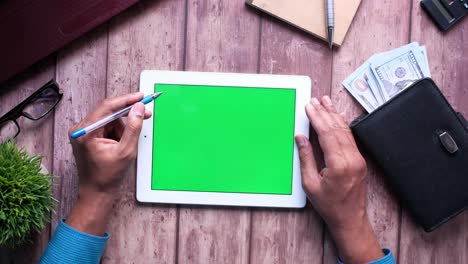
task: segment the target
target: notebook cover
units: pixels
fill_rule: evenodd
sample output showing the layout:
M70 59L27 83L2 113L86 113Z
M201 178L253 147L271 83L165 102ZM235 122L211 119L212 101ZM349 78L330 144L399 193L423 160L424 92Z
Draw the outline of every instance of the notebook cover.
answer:
M0 44L0 83L4 81L60 48L138 1L139 0L7 0L0 2L0 29L2 40Z
M246 0L246 3L265 12L270 14L322 39L328 42L328 37L326 21L326 0ZM335 10L335 20L334 45L341 46L348 30L362 0L334 0Z
M407 207L413 215L416 221L428 232L433 230L467 208L468 204L468 126L465 120L454 111L432 80L424 79L406 89L384 105L372 113L355 120L350 126L359 141L383 169L385 175L396 191L403 205ZM443 146L439 136L443 130L448 132L458 146L458 151L452 154Z

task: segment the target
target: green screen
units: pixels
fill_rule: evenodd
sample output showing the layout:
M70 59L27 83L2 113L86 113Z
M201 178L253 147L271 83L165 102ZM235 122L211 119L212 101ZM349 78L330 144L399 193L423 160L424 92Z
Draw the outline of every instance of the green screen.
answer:
M164 92L155 102L152 173L152 190L159 190L269 194L292 194L292 186L295 110L295 89L207 86L163 84L155 84L155 92Z

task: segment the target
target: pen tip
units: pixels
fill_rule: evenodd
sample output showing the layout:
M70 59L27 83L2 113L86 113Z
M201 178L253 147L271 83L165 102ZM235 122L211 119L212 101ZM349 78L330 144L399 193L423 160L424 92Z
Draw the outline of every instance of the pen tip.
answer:
M333 27L328 27L328 40L330 49L334 48L333 47Z

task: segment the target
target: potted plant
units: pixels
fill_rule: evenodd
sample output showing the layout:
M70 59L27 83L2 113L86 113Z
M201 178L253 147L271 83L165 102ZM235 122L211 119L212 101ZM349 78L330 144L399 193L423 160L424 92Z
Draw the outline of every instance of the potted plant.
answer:
M18 149L12 140L4 143L0 144L0 246L13 249L30 240L32 232L40 232L50 221L50 215L53 210L55 200L52 193L52 176L41 172L41 163L42 157L38 156L29 156L23 148Z

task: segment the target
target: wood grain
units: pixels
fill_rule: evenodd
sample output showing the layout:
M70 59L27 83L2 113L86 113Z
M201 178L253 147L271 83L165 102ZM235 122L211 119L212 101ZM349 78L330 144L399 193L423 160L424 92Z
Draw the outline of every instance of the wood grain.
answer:
M332 100L336 105L337 109L344 112L348 120L352 120L362 113L363 109L359 105L342 86L342 81L373 54L393 49L408 43L408 39L410 28L410 12L411 2L405 2L389 1L384 2L368 1L363 1L351 27L346 40L341 48L337 49L333 57L332 88ZM394 254L398 256L399 225L400 217L398 201L393 194L389 192L389 187L383 178L381 172L364 152L368 165L368 200L367 211L374 230L382 247L390 248ZM325 244L325 263L336 263L337 255L328 232Z
M11 109L20 103L47 82L55 76L55 57L51 56L35 65L25 72L21 74L4 84L0 98L2 102L0 105L0 116L4 114ZM15 140L18 147L24 147L30 155L38 155L43 156L42 164L51 172L53 159L53 131L54 115L53 112L39 121L34 121L21 117L17 120L21 128L21 132ZM0 263L37 263L49 239L50 227L49 223L42 232L32 234L32 241L14 250L0 249Z
M321 263L323 251L323 223L320 217L309 207L303 209L252 209L252 226L250 263ZM312 79L312 96L330 95L330 88L331 52L326 43L319 42L313 37L267 16L263 16L261 32L261 45L259 73L306 75ZM318 146L315 140L313 145Z
M166 0L162 1L143 1L110 22L109 30L108 69L107 76L107 96L110 97L138 91L140 73L144 70L154 69L169 70L183 70L183 63L185 28L185 1L177 1ZM135 169L132 174L127 177L121 189L121 193L116 203L109 227L110 239L103 257L103 263L175 263L176 254L177 222L177 207L153 204L139 204L135 198Z
M430 66L433 78L456 109L468 117L468 98L467 49L468 24L465 20L446 34L441 34L419 7L419 1L363 1L343 45L332 54L322 42L276 20L244 6L244 1L212 0L161 0L157 1L143 1L117 17L58 52L57 61L51 57L5 83L14 89L0 89L0 114L15 105L54 75L64 93L64 98L54 114L39 122L22 122L25 128L16 141L31 152L45 155L44 162L57 178L54 193L59 202L51 226L52 233L59 220L66 217L77 196L78 183L75 164L67 134L69 128L88 114L104 97L123 94L137 90L140 71L144 69L156 69L291 74L309 75L313 81L313 96L331 95L339 110L344 111L349 121L364 112L342 87L341 82L372 54L398 47L412 40L427 46ZM106 263L336 263L336 252L328 233L324 233L322 221L310 207L302 210L228 208L220 207L181 206L179 210L173 206L146 205L135 202L135 177L134 172L125 182L109 227L112 236L102 260ZM416 225L405 210L400 215L400 208L378 168L369 161L368 213L382 246L392 249L400 263L468 263L468 212L463 213L429 235ZM0 263L32 263L37 261L49 237L49 230L45 231L34 239L34 244L13 252L0 249ZM316 153L321 163L321 153L316 146Z
M56 79L63 91L64 95L61 103L56 109L55 115L54 138L54 153L53 174L59 177L55 179L55 196L59 202L56 209L56 213L53 218L52 227L52 231L54 231L59 221L67 216L77 197L78 193L78 177L75 163L68 135L68 131L70 127L81 120L90 113L105 96L106 72L107 42L107 25L103 25L89 33L65 48L58 52L56 70Z
M257 69L259 40L259 19L257 15L244 7L244 1L214 0L201 1L189 0L187 6L187 19L186 60L185 69L194 71L233 72L246 72L255 73ZM249 209L204 207L193 207L181 206L179 225L178 263L248 263L250 222L250 213Z
M412 22L411 39L427 46L429 61L432 77L454 108L468 117L468 72L467 68L468 64L468 45L468 25L465 20L445 34L441 33L432 22L416 1L414 1L412 12ZM432 232L427 234L414 222L411 216L407 211L403 211L401 233L400 252L400 263L468 263L468 212L463 213Z

